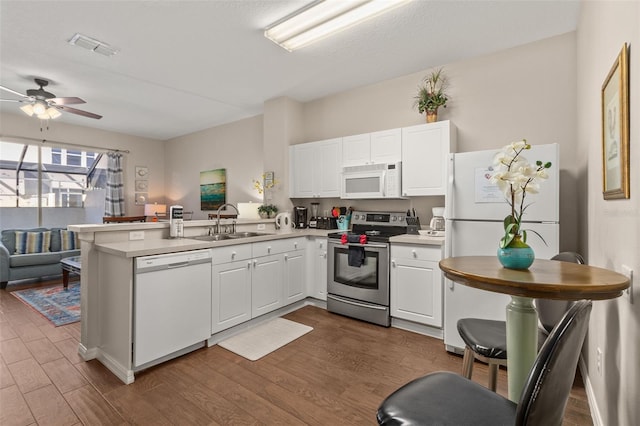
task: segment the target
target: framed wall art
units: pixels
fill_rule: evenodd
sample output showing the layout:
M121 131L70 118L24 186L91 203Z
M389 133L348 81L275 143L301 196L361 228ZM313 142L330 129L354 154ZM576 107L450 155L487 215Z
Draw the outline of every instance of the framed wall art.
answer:
M200 187L201 209L202 211L211 210L216 210L221 206L226 203L226 169L218 169L214 170L200 172Z
M628 47L625 42L603 84L601 92L602 126L603 190L603 196L605 200L611 199L630 198L629 129L629 90L628 67Z

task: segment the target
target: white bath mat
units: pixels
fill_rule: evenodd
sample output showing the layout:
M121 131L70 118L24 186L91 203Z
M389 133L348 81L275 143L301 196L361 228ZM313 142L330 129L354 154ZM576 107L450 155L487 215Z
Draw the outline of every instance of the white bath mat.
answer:
M254 361L280 348L313 330L312 327L281 318L276 318L218 343L218 345L247 359Z

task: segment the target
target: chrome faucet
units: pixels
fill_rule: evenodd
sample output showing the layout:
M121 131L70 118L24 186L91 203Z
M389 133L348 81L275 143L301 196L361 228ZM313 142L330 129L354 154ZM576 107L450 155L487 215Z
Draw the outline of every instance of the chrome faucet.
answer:
M238 210L233 204L227 203L222 205L218 208L216 215L217 220L216 225L216 233L220 233L220 213L223 208L227 206L232 207L234 211L235 209L236 215L240 215ZM234 219L232 226L232 232L235 233L235 228L236 222Z

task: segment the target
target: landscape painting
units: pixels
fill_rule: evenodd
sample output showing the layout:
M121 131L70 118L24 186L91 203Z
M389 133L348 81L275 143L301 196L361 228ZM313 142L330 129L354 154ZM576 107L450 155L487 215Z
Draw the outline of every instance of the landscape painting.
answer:
M200 185L201 207L201 211L216 210L221 206L226 203L226 169L218 169L214 170L200 172Z

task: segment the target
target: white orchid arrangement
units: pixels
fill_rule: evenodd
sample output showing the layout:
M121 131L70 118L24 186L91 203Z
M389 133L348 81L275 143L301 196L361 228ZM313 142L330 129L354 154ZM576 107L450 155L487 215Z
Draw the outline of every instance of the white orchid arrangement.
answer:
M531 149L531 145L527 143L526 138L507 145L494 157L494 172L491 177L491 181L496 184L505 195L507 201L511 208L511 214L504 219L504 227L505 233L500 242L500 247L505 248L510 246L514 240L520 239L525 244L527 237L527 230L521 229L521 221L526 209L531 204L525 204L526 195L539 193L539 182L548 178L547 169L551 168L552 162L536 161L535 166L531 165L522 154L525 150ZM540 234L533 230L529 230L537 235L546 243Z

